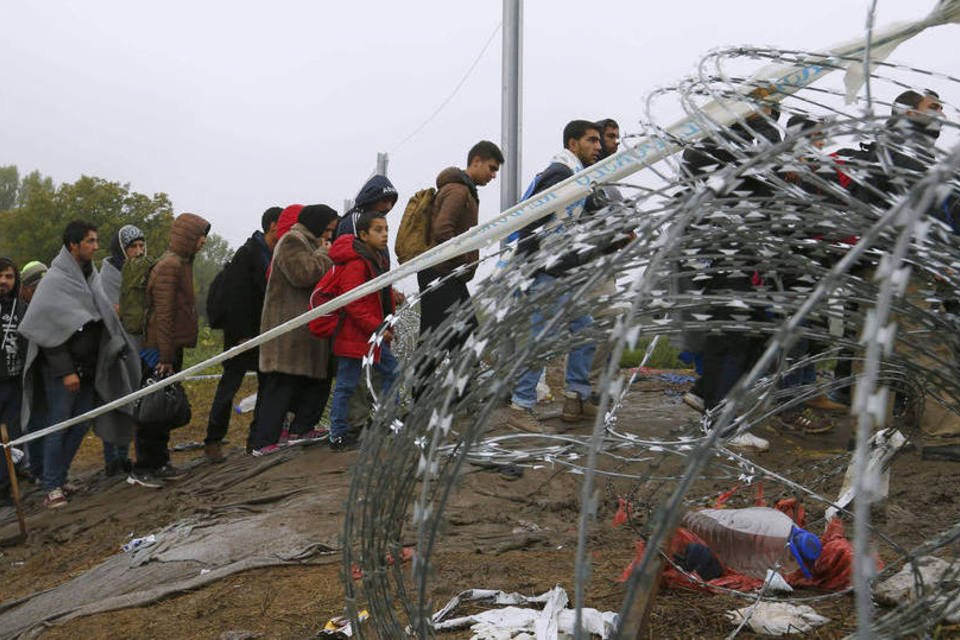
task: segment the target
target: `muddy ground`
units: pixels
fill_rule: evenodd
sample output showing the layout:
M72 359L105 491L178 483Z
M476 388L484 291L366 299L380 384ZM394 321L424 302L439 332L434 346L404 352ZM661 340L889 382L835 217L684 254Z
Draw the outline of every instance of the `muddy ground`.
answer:
M228 462L212 466L199 459L200 451L174 452L173 463L191 470L187 476L157 491L128 486L119 478L103 478L100 441L88 435L72 471L83 488L64 510L44 511L37 488L25 488L30 534L26 542L0 547L0 603L59 585L114 555L130 536L142 536L178 520L251 495L267 495L295 487L319 542L338 546L350 463L357 453L334 453L321 446L288 450L278 463L247 474L254 461L241 452L250 415L233 418L229 435ZM559 584L573 595L573 560L579 504L579 476L563 468L548 465L512 480L490 469L470 468L450 509L443 544L434 555L430 597L438 607L460 590L475 587L538 594ZM344 606L339 555L316 557L309 565L268 568L239 573L192 592L175 595L149 606L125 609L74 620L43 633L42 638L163 638L218 638L226 631L243 630L262 634L263 638L310 638ZM586 605L603 610L618 610L625 594L618 578L633 557L634 541L651 510L674 488L669 476L677 474L681 459L666 459L648 480L603 480L599 483L600 515L589 539L592 574ZM921 461L918 449L907 448L894 461L890 499L877 513L881 530L907 550L955 523L960 515L956 497L960 479L960 463ZM771 424L758 427L755 433L771 441L772 449L749 457L826 496L836 496L848 457L849 420L838 417L833 432L815 437L785 432ZM661 590L647 630L650 638L723 638L732 630L722 611L748 603L730 596ZM620 415L618 429L662 438L688 431L695 414L679 402L680 387L654 379L635 384ZM844 595L814 603L818 612L832 620L809 637L837 639L855 628L852 597ZM195 413L194 423L174 433L172 444L203 440L206 408L216 382L189 383ZM715 467L688 494L692 504L706 504L737 483L735 469ZM612 527L618 497L626 497L638 506L628 526ZM822 531L823 506L805 499L811 531ZM0 540L8 539L17 531L9 509L0 513ZM769 502L795 493L769 480L762 485ZM606 468L631 473L649 462L607 462ZM755 488L746 488L732 498L733 505L753 502ZM896 552L878 540L878 553L886 561L896 563ZM940 637L960 637L960 629L940 627ZM238 398L255 390L254 379L247 380ZM462 631L439 637L468 638Z

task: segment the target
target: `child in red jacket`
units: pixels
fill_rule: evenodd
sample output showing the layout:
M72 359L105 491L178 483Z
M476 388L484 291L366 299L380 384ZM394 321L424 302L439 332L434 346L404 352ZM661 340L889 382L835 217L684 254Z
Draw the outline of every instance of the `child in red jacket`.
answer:
M343 322L333 341L333 352L337 359L336 385L333 394L331 409L330 447L335 450L349 449L356 444L357 434L351 430L348 419L350 401L360 381L363 358L370 352L370 337L382 325L384 318L394 310L394 292L390 286L346 304L343 310ZM361 214L356 223L357 236L343 235L335 240L328 253L336 268L342 270L337 279L337 295L342 294L386 272L390 265L385 261L388 233L388 228L384 214L372 211ZM384 334L382 343L373 349L374 367L381 375L383 395L387 394L396 376L397 362L389 347L393 335L389 328Z

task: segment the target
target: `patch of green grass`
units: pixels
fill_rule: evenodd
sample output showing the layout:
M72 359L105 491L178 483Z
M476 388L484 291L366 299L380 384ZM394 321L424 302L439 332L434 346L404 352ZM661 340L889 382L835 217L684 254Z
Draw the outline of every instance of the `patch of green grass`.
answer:
M197 347L190 349L186 349L184 355L184 368L194 365L218 354L222 352L223 348L223 336L222 331L211 329L205 322L201 321L198 334ZM217 374L222 373L222 365L217 365L203 370L203 374Z
M646 366L658 369L685 369L689 367L678 358L680 350L673 346L666 337L661 337L656 346ZM648 346L653 338L641 338L637 344L637 348L624 352L620 362L621 368L630 368L639 366L642 361Z

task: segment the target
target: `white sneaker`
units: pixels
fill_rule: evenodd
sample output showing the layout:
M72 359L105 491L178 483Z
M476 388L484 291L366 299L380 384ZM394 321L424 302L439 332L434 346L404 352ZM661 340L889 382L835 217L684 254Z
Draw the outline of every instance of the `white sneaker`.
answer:
M729 447L749 449L755 449L759 451L765 451L769 449L769 441L754 435L748 432L746 432L732 438L726 443Z

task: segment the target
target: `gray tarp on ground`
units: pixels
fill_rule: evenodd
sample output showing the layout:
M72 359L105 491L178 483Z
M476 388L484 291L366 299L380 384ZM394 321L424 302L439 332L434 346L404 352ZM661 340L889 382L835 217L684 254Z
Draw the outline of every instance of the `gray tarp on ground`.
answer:
M339 561L341 557L336 547L340 521L325 518L332 497L339 505L340 491L330 491L325 495L302 475L306 467L316 481L324 473L296 452L286 452L261 461L239 458L222 465L200 467L180 482L156 493L139 494L142 499L168 492L185 507L198 511L154 532L156 542L127 553L118 551L124 540L117 540L118 553L82 574L54 588L0 604L0 639L38 637L48 627L82 616L145 604L208 584L247 569L288 564L315 564ZM115 506L120 497L133 498L127 493L92 494L86 501L111 500ZM210 492L227 501L212 506L209 501L192 503L187 497L202 498ZM150 531L137 531L137 535L146 536Z

